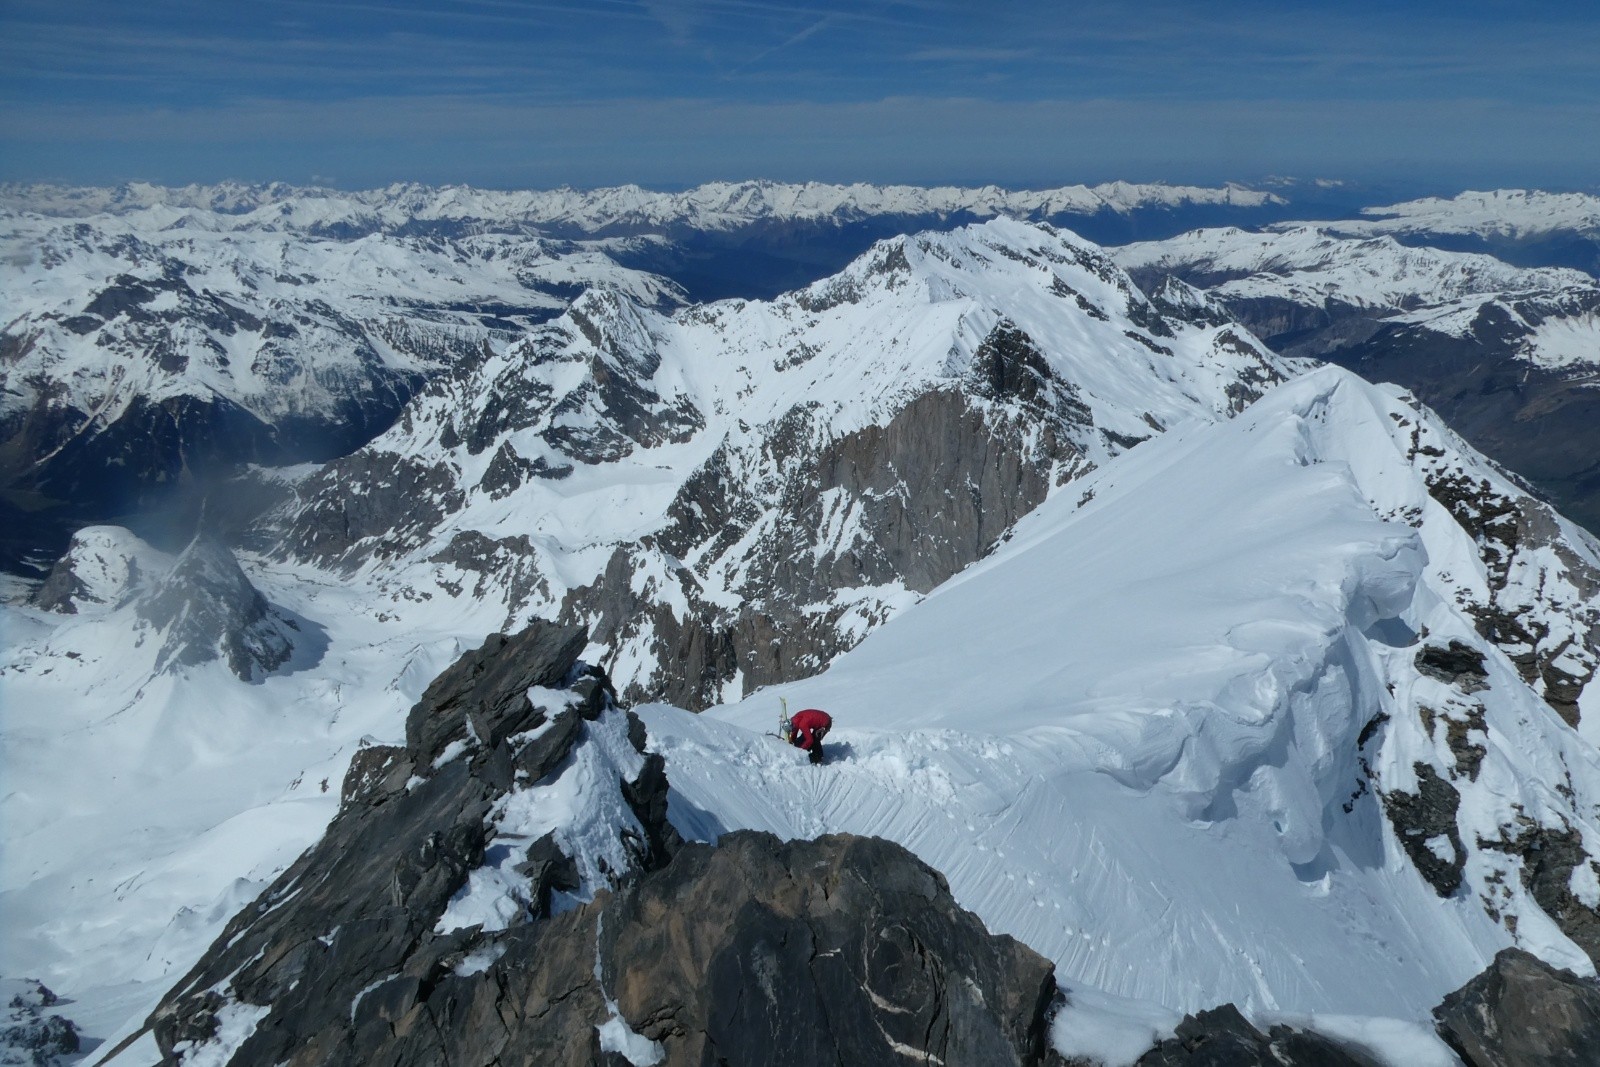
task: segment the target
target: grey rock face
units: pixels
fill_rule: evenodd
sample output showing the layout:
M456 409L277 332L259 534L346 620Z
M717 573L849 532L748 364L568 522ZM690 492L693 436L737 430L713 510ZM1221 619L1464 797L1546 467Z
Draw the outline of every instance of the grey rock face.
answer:
M0 1065L28 1065L32 1067L55 1067L75 1059L81 1047L77 1024L59 1013L57 996L47 987L34 979L2 979L0 983L0 993L5 999L5 1006L0 1009Z
M551 915L552 893L576 886L578 865L551 834L531 843L515 870L528 880L527 905L503 930L443 929L440 918L493 846L490 817L507 792L540 781L573 761L591 723L616 714L604 676L575 662L587 639L582 630L541 623L512 638L497 636L441 674L408 716L406 745L366 749L353 761L343 786L341 810L324 837L228 926L202 962L169 994L148 1021L167 1064L202 1050L236 1064L622 1063L621 1042L657 1042L665 1063L889 1063L910 1055L944 1063L1039 1064L1059 1062L1047 1048L1048 1015L1057 994L1051 964L1009 937L994 937L953 901L943 878L896 844L845 835L789 844L761 832L728 834L718 846L684 845L666 821L667 786L660 756L646 756L636 779L617 783L637 822L632 864L589 904ZM556 710L532 706L527 695L566 684L571 701ZM629 743L643 751L644 727L630 716Z
M1379 1067L1377 1061L1360 1051L1317 1033L1279 1025L1263 1033L1247 1021L1233 1004L1225 1004L1217 1008L1186 1016L1177 1026L1175 1036L1160 1043L1137 1060L1137 1067Z
M1487 673L1483 654L1456 640L1452 640L1447 648L1428 645L1419 650L1413 661L1419 672L1470 693L1487 688Z
M330 464L311 478L301 491L306 503L285 547L304 558L327 564L345 562L345 554L357 543L370 540L370 554L388 559L418 545L448 511L461 506L465 496L456 481L457 472L445 464L431 464L391 453L364 450ZM361 493L346 490L352 483L363 487Z
M902 584L924 594L990 550L1016 520L1043 501L1056 478L1066 478L1082 457L1074 438L1092 430L1092 420L1069 385L1050 373L1026 334L1003 322L986 343L976 391L1018 400L1017 409L991 408L958 389L929 392L913 401L884 426L873 426L833 440L815 431L809 410L798 407L763 445L761 456L734 456L726 447L688 481L669 509L670 524L642 548L674 560L695 557L696 571L667 563L656 568L678 576L681 594L694 613L681 619L635 577L643 561L637 548L619 548L599 581L569 594L563 616L592 625L596 640L613 646L648 639L658 670L624 690L628 699L666 699L696 709L716 702L729 679L742 677L745 690L816 673L853 643L838 625L844 609L827 603L837 589ZM741 606L735 611L708 602L699 594L699 574L720 568L737 573ZM856 535L842 544L825 541L830 515L856 515ZM766 523L753 547L744 539L758 523Z
M1461 795L1450 782L1442 778L1427 764L1419 762L1413 765L1418 781L1418 792L1389 791L1380 793L1384 809L1402 846L1417 869L1442 898L1451 895L1460 886L1466 862L1466 852L1456 823Z
M1009 937L989 935L975 917L954 905L943 878L896 844L837 834L809 842L781 842L770 835L742 832L726 836L717 847L689 846L666 868L619 892L606 908L598 936L602 981L631 1027L662 1044L668 1065L713 1062L782 1064L932 1062L1004 1065L1045 1062L1047 1012L1056 994L1052 965Z
M1487 969L1450 995L1433 1012L1439 1033L1469 1067L1590 1067L1600 1055L1600 984L1554 967L1521 949L1503 949Z
M42 609L63 614L77 614L77 600L85 598L89 591L76 572L70 553L65 554L53 565L44 582L34 592L30 599L33 604Z
M1579 725L1578 696L1600 668L1600 572L1568 546L1557 518L1547 505L1528 497L1513 498L1495 490L1485 479L1476 481L1457 470L1442 468L1427 473L1430 493L1476 540L1490 576L1488 600L1468 605L1479 633L1503 649L1523 677L1570 726Z
M136 607L139 618L161 632L163 643L156 662L156 670L195 665L222 658L241 680L255 681L283 665L292 655L302 627L272 607L249 581L228 549L212 539L198 536L179 557L171 572L139 598Z
M1519 827L1502 827L1499 839L1479 841L1480 846L1508 853L1521 859L1520 876L1524 886L1539 906L1573 942L1600 967L1600 911L1581 900L1572 890L1573 873L1579 868L1588 866L1592 875L1600 877L1600 865L1584 849L1581 834L1570 826L1557 829L1530 823Z
M561 766L585 740L586 723L623 712L613 708L604 675L575 670L584 632L540 623L512 638L497 635L438 677L407 718L407 745L366 749L352 763L343 786L341 810L323 838L230 923L210 952L161 1004L148 1021L167 1063L216 1040L230 1017L260 1015L250 1036L230 1052L233 1063L371 1063L375 1047L415 1042L396 1062L443 1063L428 1003L438 987L454 991L486 981L476 963L506 952L529 922L547 915L549 890L572 885L570 864L548 838L531 844L523 870L529 875L532 905L504 931L486 934L476 925L440 931L438 921L492 844L491 808L510 791L539 781ZM616 784L646 830L628 842L637 867L659 866L679 841L665 822L665 781L658 756L650 756L635 781ZM569 701L556 708L533 706L527 692L566 686ZM643 746L641 727L631 733L634 745Z

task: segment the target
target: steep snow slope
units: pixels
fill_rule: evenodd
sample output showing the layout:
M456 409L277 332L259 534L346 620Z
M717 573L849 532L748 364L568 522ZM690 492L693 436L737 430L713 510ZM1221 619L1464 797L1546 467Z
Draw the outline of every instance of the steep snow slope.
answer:
M468 187L397 184L381 189L351 192L330 189L232 183L174 188L135 183L114 188L0 184L0 203L53 215L142 214L190 225L191 212L202 213L201 225L222 229L257 229L308 232L400 232L479 221L502 231L524 228L590 234L676 227L710 231L741 228L760 221L841 223L876 216L1017 216L1037 219L1188 205L1259 206L1284 202L1275 195L1232 185L1219 188L1114 182L1037 191L983 188L892 186L748 181L710 183L679 193L656 192L631 185L591 190L485 190Z
M874 633L823 674L696 717L662 705L644 711L656 748L666 754L680 828L693 837L749 826L800 836L835 830L890 836L945 872L963 906L1057 960L1064 984L1185 1011L1232 999L1254 1012L1329 1012L1416 1018L1513 941L1583 973L1593 973L1599 912L1600 764L1594 746L1600 691L1591 679L1580 698L1586 741L1534 692L1507 653L1479 634L1473 619L1497 584L1493 561L1447 506L1452 476L1511 498L1520 494L1405 396L1329 367L1280 387L1237 419L1170 435L1128 455L1090 480L1092 503L1057 496L1021 522L1004 547ZM1532 583L1561 593L1534 611L1555 626L1594 626L1600 548L1556 518L1561 538L1521 560L1547 567ZM832 762L816 769L770 736L779 697L836 714ZM1482 653L1482 672L1444 681L1425 648ZM1558 837L1568 849L1565 870L1546 871L1544 846ZM1419 796L1436 803L1444 818L1418 819Z
M663 695L695 707L760 683L813 671L883 618L976 558L1017 518L1061 485L1171 425L1235 412L1289 369L1239 328L1145 296L1095 247L1051 228L1001 219L979 226L882 242L841 274L773 302L729 301L659 316L611 294L593 294L507 351L469 362L416 399L394 430L307 481L286 520L280 554L393 585L401 596L471 597L515 620L561 612L595 626L596 649L626 693Z

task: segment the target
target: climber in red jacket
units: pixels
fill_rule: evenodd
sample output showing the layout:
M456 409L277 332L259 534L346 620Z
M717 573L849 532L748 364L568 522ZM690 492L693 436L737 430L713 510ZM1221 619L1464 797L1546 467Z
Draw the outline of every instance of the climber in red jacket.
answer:
M792 718L784 717L782 721L782 734L789 743L808 752L811 764L823 763L823 740L832 725L832 718L827 712L817 709L805 709L795 714Z

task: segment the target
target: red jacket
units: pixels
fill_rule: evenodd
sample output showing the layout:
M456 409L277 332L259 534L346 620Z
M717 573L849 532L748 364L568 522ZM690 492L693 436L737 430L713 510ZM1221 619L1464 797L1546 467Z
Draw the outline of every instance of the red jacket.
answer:
M816 709L805 709L794 715L790 721L792 729L791 744L808 751L820 744L832 725L831 717L827 712Z

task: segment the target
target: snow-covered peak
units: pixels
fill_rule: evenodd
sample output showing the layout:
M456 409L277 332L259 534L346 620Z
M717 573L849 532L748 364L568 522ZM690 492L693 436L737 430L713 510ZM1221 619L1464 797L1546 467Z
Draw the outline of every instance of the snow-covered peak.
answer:
M1600 196L1587 193L1554 193L1536 190L1467 191L1450 198L1432 197L1361 210L1372 221L1339 223L1340 228L1349 232L1374 232L1500 235L1515 238L1526 238L1563 230L1589 234L1600 233Z
M1302 302L1334 301L1357 308L1398 309L1440 304L1475 295L1498 295L1594 286L1594 280L1580 271L1556 268L1517 268L1489 255L1404 246L1387 234L1363 239L1339 236L1328 227L1297 225L1272 232L1254 233L1232 228L1195 230L1168 240L1136 243L1113 250L1112 255L1123 268L1139 272L1172 272L1207 287L1221 299L1282 298Z
M1254 1011L1359 1013L1417 1018L1506 944L1518 943L1582 974L1595 969L1593 858L1600 853L1600 761L1592 745L1597 716L1593 623L1600 614L1600 546L1521 492L1404 394L1328 367L1279 387L1231 422L1196 425L1135 450L1083 482L1093 497L1056 496L1019 523L1010 541L836 660L828 672L693 718L662 708L645 716L685 805L718 826L805 835L832 831L885 834L945 871L957 897L989 923L1052 956L1064 984L1187 1010L1228 999ZM836 762L813 777L763 746L779 697L833 712ZM1584 715L1579 736L1539 663L1575 672ZM1544 628L1555 638L1531 650L1512 635Z
M172 564L171 559L120 526L101 525L81 528L73 535L68 548L31 599L34 604L49 611L70 614L108 609L116 606L146 582L167 572Z

